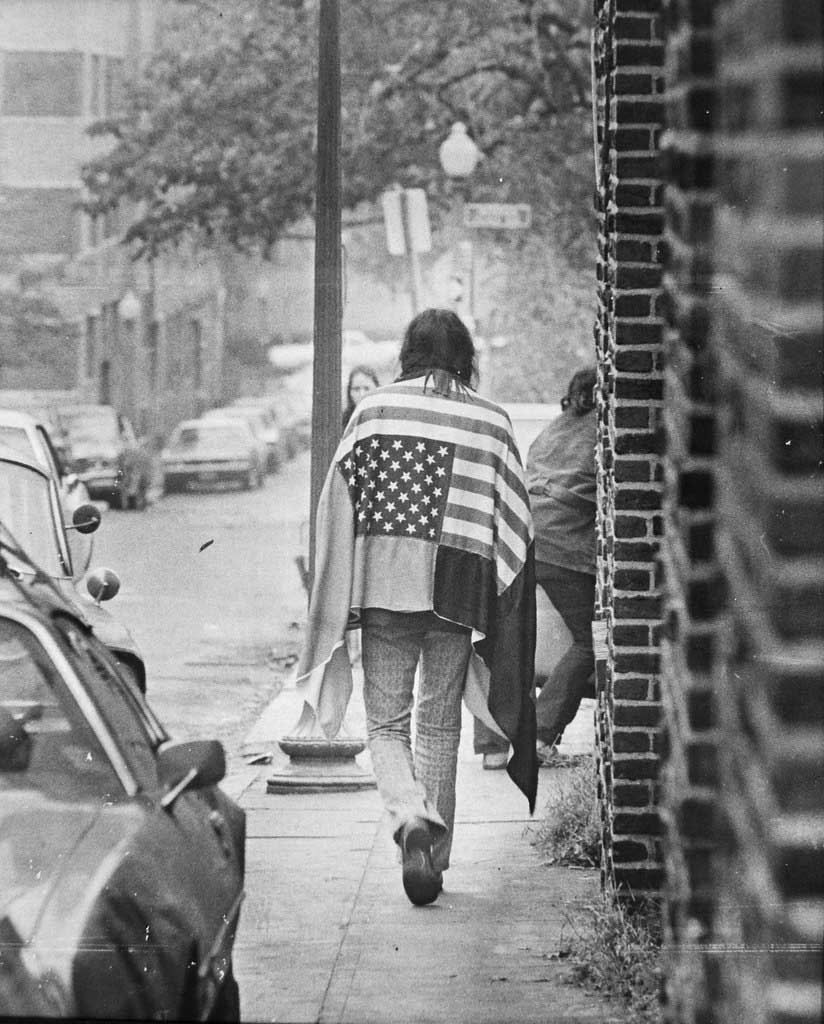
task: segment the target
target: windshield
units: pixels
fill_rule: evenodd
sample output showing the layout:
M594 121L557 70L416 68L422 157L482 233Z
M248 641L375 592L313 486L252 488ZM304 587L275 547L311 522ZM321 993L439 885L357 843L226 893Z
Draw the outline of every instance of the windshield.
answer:
M104 406L99 409L76 409L62 410L60 414L61 421L72 442L78 444L88 444L102 441L117 442L119 435L117 419L113 410Z
M14 427L7 425L0 425L0 443L5 445L13 450L30 458L36 455L28 434L25 429L18 427Z
M194 448L200 445L219 446L225 445L234 447L245 444L244 431L233 426L220 424L213 427L187 427L180 430L171 441L170 447L180 449Z
M36 471L12 462L0 461L0 520L27 554L44 572L53 577L62 577L70 574L61 554L48 479ZM18 571L30 574L34 571L23 561L9 555L9 560Z
M121 790L118 779L92 728L79 709L54 665L36 638L23 625L0 617L0 724L6 724L0 735L0 790L30 788L40 790L53 799L69 801L97 797L104 803Z

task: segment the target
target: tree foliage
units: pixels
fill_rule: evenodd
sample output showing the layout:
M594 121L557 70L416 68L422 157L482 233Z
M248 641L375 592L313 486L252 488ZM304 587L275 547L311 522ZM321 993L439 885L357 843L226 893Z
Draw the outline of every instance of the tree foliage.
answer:
M582 257L592 160L589 114L588 0L355 0L341 5L343 202L350 207L375 198L392 182L427 188L435 215L446 206L446 188L437 158L438 147L454 120L463 120L486 157L473 178L473 199L534 202L537 232L551 234L555 245L574 261ZM266 252L290 224L313 207L318 0L189 0L178 3L161 48L121 116L95 126L96 133L113 137L114 147L84 169L88 213L99 214L125 201L136 205L127 237L137 252L154 251L194 230L222 238L241 250Z

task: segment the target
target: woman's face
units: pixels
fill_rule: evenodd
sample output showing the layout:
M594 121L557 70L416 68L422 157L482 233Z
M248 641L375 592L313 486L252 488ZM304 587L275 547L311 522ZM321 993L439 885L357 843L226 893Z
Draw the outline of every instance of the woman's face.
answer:
M367 375L363 373L355 373L351 380L349 388L349 395L352 402L356 405L369 393L377 389L373 380Z

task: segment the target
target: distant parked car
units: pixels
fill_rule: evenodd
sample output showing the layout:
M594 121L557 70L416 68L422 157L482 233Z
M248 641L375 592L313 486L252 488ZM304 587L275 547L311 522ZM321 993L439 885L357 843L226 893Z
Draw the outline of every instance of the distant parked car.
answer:
M269 427L269 423L265 410L257 408L230 406L209 409L203 414L203 418L233 419L242 421L247 423L256 440L262 467L266 471L275 471L279 468L281 456L279 448L280 440L280 435L276 425L272 431Z
M64 509L69 513L79 506L88 502L90 497L87 487L74 472L68 471L65 459L66 449L55 442L46 423L39 417L17 410L0 409L0 443L34 460L57 480Z
M266 442L268 451L268 460L267 467L270 472L278 472L289 456L285 445L285 441L276 416L271 405L271 399L236 399L228 409L252 416L260 424L263 437Z
M142 655L127 628L99 604L115 596L120 586L117 575L108 569L89 574L88 585L93 593L82 593L78 587L91 555L91 539L83 565L76 565L76 547L69 543L67 531L85 536L94 532L100 524L100 513L94 505L78 506L67 525L59 499L56 482L46 471L32 461L3 447L0 451L0 533L7 545L13 546L10 537L21 548L18 556L6 551L5 558L14 574L21 578L33 578L40 570L50 579L62 596L110 650L139 689L146 691L146 671Z
M311 443L311 394L290 390L284 390L278 397L277 413L288 457L292 458L309 448Z
M176 427L161 454L161 464L163 476L163 493L168 494L185 488L193 484L212 485L221 482L235 482L247 489L261 486L264 478L264 465L259 442L244 419L209 417L184 421Z
M86 485L92 498L106 500L115 509L145 508L152 475L151 458L147 447L137 439L130 421L111 406L90 404L61 407L58 411L59 419L71 445L71 468Z
M217 784L225 775L225 754L219 740L174 742L95 636L50 586L33 579L18 583L0 575L0 852L2 859L0 902L0 1012L5 1020L64 1018L88 1020L240 1020L239 994L232 967L232 954L242 900L245 868L245 814Z

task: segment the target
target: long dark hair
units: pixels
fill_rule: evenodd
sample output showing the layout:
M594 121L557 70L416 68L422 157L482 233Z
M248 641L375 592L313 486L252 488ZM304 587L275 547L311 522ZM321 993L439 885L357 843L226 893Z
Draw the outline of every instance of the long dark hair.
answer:
M429 308L416 315L409 324L405 332L400 354L401 373L398 379L405 380L424 375L432 379L434 388L438 393L447 394L454 387L460 394L471 386L476 372L475 361L475 347L468 329L460 318L451 310L439 308Z
M567 393L561 400L561 406L562 410L570 409L574 415L579 416L583 415L595 408L595 396L594 391L597 381L596 367L592 366L576 372L571 379L568 386Z

